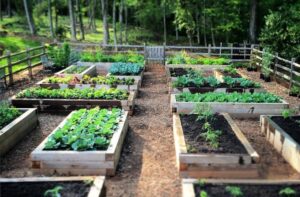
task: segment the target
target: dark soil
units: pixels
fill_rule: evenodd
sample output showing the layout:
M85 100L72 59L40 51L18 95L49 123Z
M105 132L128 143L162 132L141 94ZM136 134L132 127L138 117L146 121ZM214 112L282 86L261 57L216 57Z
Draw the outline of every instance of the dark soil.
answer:
M180 117L183 129L185 140L187 144L188 148L188 152L193 153L235 153L239 154L240 153L248 153L244 147L235 135L231 127L225 118L221 115L215 115L214 120L210 122L211 125L214 130L219 130L223 132L219 139L219 148L216 149L211 147L205 140L203 137L199 137L199 133L200 134L204 132L202 128L205 121L201 120L196 121L197 117L196 115L180 115Z
M64 197L86 197L90 189L90 186L80 181L73 181L71 182L39 182L7 183L0 183L0 196L3 197L23 197L27 196L34 197L39 197L44 196L44 194L47 190L52 189L58 186L61 186L62 188L59 193Z
M277 124L287 133L297 142L300 143L300 116L291 117L286 119L282 118L284 117L277 116L271 117L271 119Z
M240 78L243 77L239 74L233 74L228 72L222 71L220 72L225 76L229 76L233 78Z
M279 192L283 189L287 188L288 187L293 189L296 191L296 195L293 195L293 197L299 197L300 195L300 185L291 185L287 184L281 185L257 185L231 184L225 184L227 185L221 184L206 184L202 187L203 189L200 188L200 186L195 184L194 187L196 192L196 196L200 196L200 194L201 190L207 192L208 196L211 197L231 197L230 193L226 191L226 186L236 186L240 188L243 194L243 197L280 197Z
M169 68L169 69L171 76L171 77L175 77L182 76L188 74L188 71L184 68Z

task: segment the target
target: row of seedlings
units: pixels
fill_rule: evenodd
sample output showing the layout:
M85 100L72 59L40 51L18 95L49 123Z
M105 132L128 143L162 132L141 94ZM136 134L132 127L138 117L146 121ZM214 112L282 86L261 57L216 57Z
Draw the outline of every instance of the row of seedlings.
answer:
M294 125L299 120L299 116L288 116L281 125L282 127L293 124L294 137L290 134L282 133L282 128L272 127L274 122L270 123L270 119L277 119L281 113L285 114L290 112L288 103L277 96L260 90L248 91L238 89L233 92L230 90L217 90L221 87L215 87L209 90L201 90L205 77L210 77L209 81L216 81L215 78L222 83L228 83L229 79L237 81L247 79L242 79L240 73L235 73L235 69L231 66L221 69L213 70L209 72L204 71L206 75L214 75L203 77L203 70L198 68L193 68L185 66L179 67L182 71L176 76L176 70L166 70L171 74L172 88L176 88L177 84L184 84L185 89L181 89L174 94L171 94L171 108L173 112L173 130L176 152L177 166L180 174L183 179L182 184L183 196L187 197L198 196L295 196L300 193L300 180L282 180L278 181L258 180L258 170L259 156L247 139L232 119L231 116L248 117L257 117L261 115L262 132L266 133L268 139L296 170L300 166L299 161L299 143L295 144L295 135L299 129L300 124ZM210 179L212 178L219 178L231 180ZM190 87L198 89L192 92ZM268 116L269 113L276 116ZM254 180L244 180L250 178ZM183 80L179 77L185 77Z
M122 147L128 128L128 114L132 112L135 97L140 86L143 72L143 65L136 65L132 63L124 65L120 63L113 63L109 69L110 73L105 76L97 76L96 65L73 65L38 83L36 87L22 91L11 99L12 104L16 106L33 106L42 109L46 106L56 106L65 105L76 106L80 108L90 108L94 106L109 107L110 109L101 108L81 109L72 112L31 154L31 166L34 173L46 175L77 175L77 177L56 177L9 179L0 179L0 184L6 189L1 191L1 195L8 196L13 191L21 195L26 195L33 186L38 186L37 195L78 194L82 196L99 196L104 193L104 177L88 177L98 175L114 175L116 170ZM37 108L17 109L7 105L2 111L5 118L10 117L12 122L1 129L1 155L5 154L9 149L37 125ZM8 110L12 115L8 115Z

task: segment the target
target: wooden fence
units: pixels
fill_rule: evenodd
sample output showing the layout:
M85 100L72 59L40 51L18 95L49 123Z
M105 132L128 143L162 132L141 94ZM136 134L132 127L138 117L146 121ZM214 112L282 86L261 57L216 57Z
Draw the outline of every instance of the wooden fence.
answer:
M38 47L32 48L16 53L12 54L8 51L5 55L0 57L0 70L2 70L0 77L0 81L1 80L8 78L8 85L12 85L14 82L14 75L26 70L28 71L28 75L31 80L33 77L32 69L37 66L41 64L40 58L41 56L46 54L46 47L44 46L40 46Z
M274 54L269 54L272 58L272 62L269 68L269 72L270 71L273 78L277 81L283 81L290 89L292 85L295 85L300 86L300 64L295 63L295 59L289 60L284 59L278 56L278 54L272 55ZM262 67L262 63L263 55L266 52L253 48L251 54L251 63L260 68Z

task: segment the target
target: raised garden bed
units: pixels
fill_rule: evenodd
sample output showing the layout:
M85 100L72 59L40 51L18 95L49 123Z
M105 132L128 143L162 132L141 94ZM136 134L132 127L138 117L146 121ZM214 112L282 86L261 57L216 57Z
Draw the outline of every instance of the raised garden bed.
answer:
M165 66L166 74L168 82L171 82L176 80L177 78L178 77L189 74L187 70L190 69L187 67L171 67ZM213 76L215 75L215 71L213 69L209 70L204 70L196 68L190 68L191 69L197 71L195 72L199 71L202 72L203 70L203 75L206 76Z
M35 92L36 88L31 91L31 89L28 89L29 93L22 92L10 98L11 104L17 107L37 107L40 111L51 110L71 110L81 108L89 108L97 106L106 108L117 107L121 107L125 110L128 111L131 116L133 113L136 95L137 93L136 91L114 90L109 89L107 90L105 89L86 91L87 89L82 90L76 89L59 90L55 89L51 90L52 91L57 91L56 98L50 92L49 95L45 95L45 92L49 91L42 89L42 91L38 91L40 98ZM86 95L93 94L93 97L84 97L83 94ZM72 96L66 98L66 93ZM115 94L114 95L112 91L120 92ZM121 96L124 99L116 99ZM123 93L126 93L126 97L123 96ZM122 92L122 96L118 94ZM107 92L107 94L102 92L101 91ZM108 98L103 98L104 95ZM21 96L18 95L21 94Z
M37 177L15 178L0 178L0 197L22 196L26 196L37 197L45 196L45 194L48 190L48 196L52 196L49 194L54 194L55 187L56 188L62 187L58 191L59 196L85 197L98 197L105 196L105 189L104 187L105 177L101 176L96 177Z
M261 116L261 131L265 134L267 139L274 147L285 159L293 168L300 172L300 116L293 116L286 118L282 116Z
M55 76L65 77L70 76L75 76L80 79L85 75L88 75L93 76L97 74L96 69L97 68L93 65L89 66L82 66L72 65L68 67L67 68L56 73L55 72Z
M96 125L88 125L84 127L88 130L84 129L80 131L80 138L65 147L64 145L55 146L60 139L56 137L64 129L67 136L70 130L76 135L77 130L72 131L71 128L67 130L69 124L74 125L73 122L78 122L77 129L81 129L85 122L81 120L86 120L83 116L78 116L78 111L74 111L38 146L31 154L32 168L35 173L50 174L57 173L57 174L80 175L115 175L116 169L120 156L123 144L128 128L128 112L124 111L122 115L116 118L117 124L110 122L104 122L105 118L101 120L101 115L91 115L91 117L97 117L90 120L97 123L102 126L98 128ZM81 135L89 135L92 133L94 137L95 137L85 143L83 143L87 138ZM93 139L95 139L94 143L90 144ZM103 135L107 139L103 140ZM86 112L90 113L91 109ZM80 120L75 118L80 117Z
M76 88L80 89L91 88L99 89L104 88L108 89L110 88L114 88L131 91L137 91L138 89L138 82L136 82L133 78L121 79L111 76L112 77L107 77L103 76L93 77L88 80L85 81L86 76L85 76L80 80L75 77L70 77L70 80L69 80L65 78L61 78L66 81L60 81L55 79L60 79L60 77L52 77L44 79L38 82L37 85L43 88L58 89L65 89L67 88L72 89ZM112 82L112 85L107 84ZM54 83L53 81L52 79L54 79ZM130 83L126 82L130 81Z
M258 161L259 157L246 138L240 130L235 124L228 114L224 113L215 116L215 120L212 127L215 129L220 129L222 133L219 139L219 147L213 147L206 142L203 137L199 137L200 132L203 128L202 122L196 122L196 115L192 114L188 115L180 115L173 113L173 132L175 144L177 166L181 177L206 178L212 177L225 178L254 178L258 176L257 168L255 162Z
M36 127L38 123L37 113L37 109L33 108L31 109L27 109L23 108L25 109L18 109L21 113L21 115L20 115L8 124L1 129L0 130L0 156L2 156L17 144L19 141Z
M196 94L184 93L179 94L171 94L171 111L179 113L190 113L195 109L196 104L201 103L207 104L211 106L214 112L224 112L234 116L245 117L257 117L261 115L265 115L272 114L276 115L281 114L281 112L289 107L289 104L285 101L279 98L275 99L279 101L274 102L270 102L266 101L266 97L262 98L262 102L231 102L209 101L210 97L211 99L217 98L221 99L225 94L227 98L228 97L237 98L240 93L209 93L201 94L201 97L206 95L206 101L200 101L194 97ZM188 96L192 96L196 101L186 101L178 100L177 96L185 94ZM264 93L253 93L255 94L247 93L242 94L244 97L251 98L253 94L256 98L258 94L266 94ZM272 98L273 100L273 95Z
M182 197L196 197L200 196L201 192L210 197L228 197L232 196L241 197L293 197L299 196L300 192L300 180L241 180L237 179L233 180L224 180L208 179L201 181L193 179L182 179Z
M237 75L233 75L227 74L222 70L215 70L215 73L214 71L215 76L219 81L223 82L223 78L226 76L229 76L235 78L243 78L247 79L248 77L243 74L239 73Z

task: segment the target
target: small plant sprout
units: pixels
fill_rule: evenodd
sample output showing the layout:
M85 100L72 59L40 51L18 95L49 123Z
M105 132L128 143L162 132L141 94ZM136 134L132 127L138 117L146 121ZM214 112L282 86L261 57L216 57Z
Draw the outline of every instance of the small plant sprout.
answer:
M203 179L199 179L198 182L199 187L204 187L206 183L207 182Z
M230 196L233 197L241 197L243 196L243 192L241 191L240 187L234 186L226 186L225 190L230 193Z
M93 179L87 179L83 181L85 185L87 185L89 186L93 185L93 181L94 183Z
M208 197L208 195L206 191L201 191L200 193L200 197Z
M296 114L296 110L290 109L285 109L287 110L283 110L281 113L281 114L285 120L286 119L287 119Z
M205 140L206 141L208 142L211 147L216 149L217 148L219 147L219 139L222 134L222 131L218 130L213 130L213 129L210 124L211 123L206 122L203 126L203 128L206 132L200 134L200 136L202 136Z
M60 191L64 188L60 186L57 186L52 189L48 189L50 190L45 191L44 196L47 197L61 197Z
M207 104L198 103L195 108L192 113L197 115L197 120L196 118L197 122L199 120L205 120L205 122L210 121L214 118L213 117L214 114L211 106Z
M291 197L296 196L297 192L293 189L289 187L285 187L287 188L282 189L279 191L279 195L283 197Z

